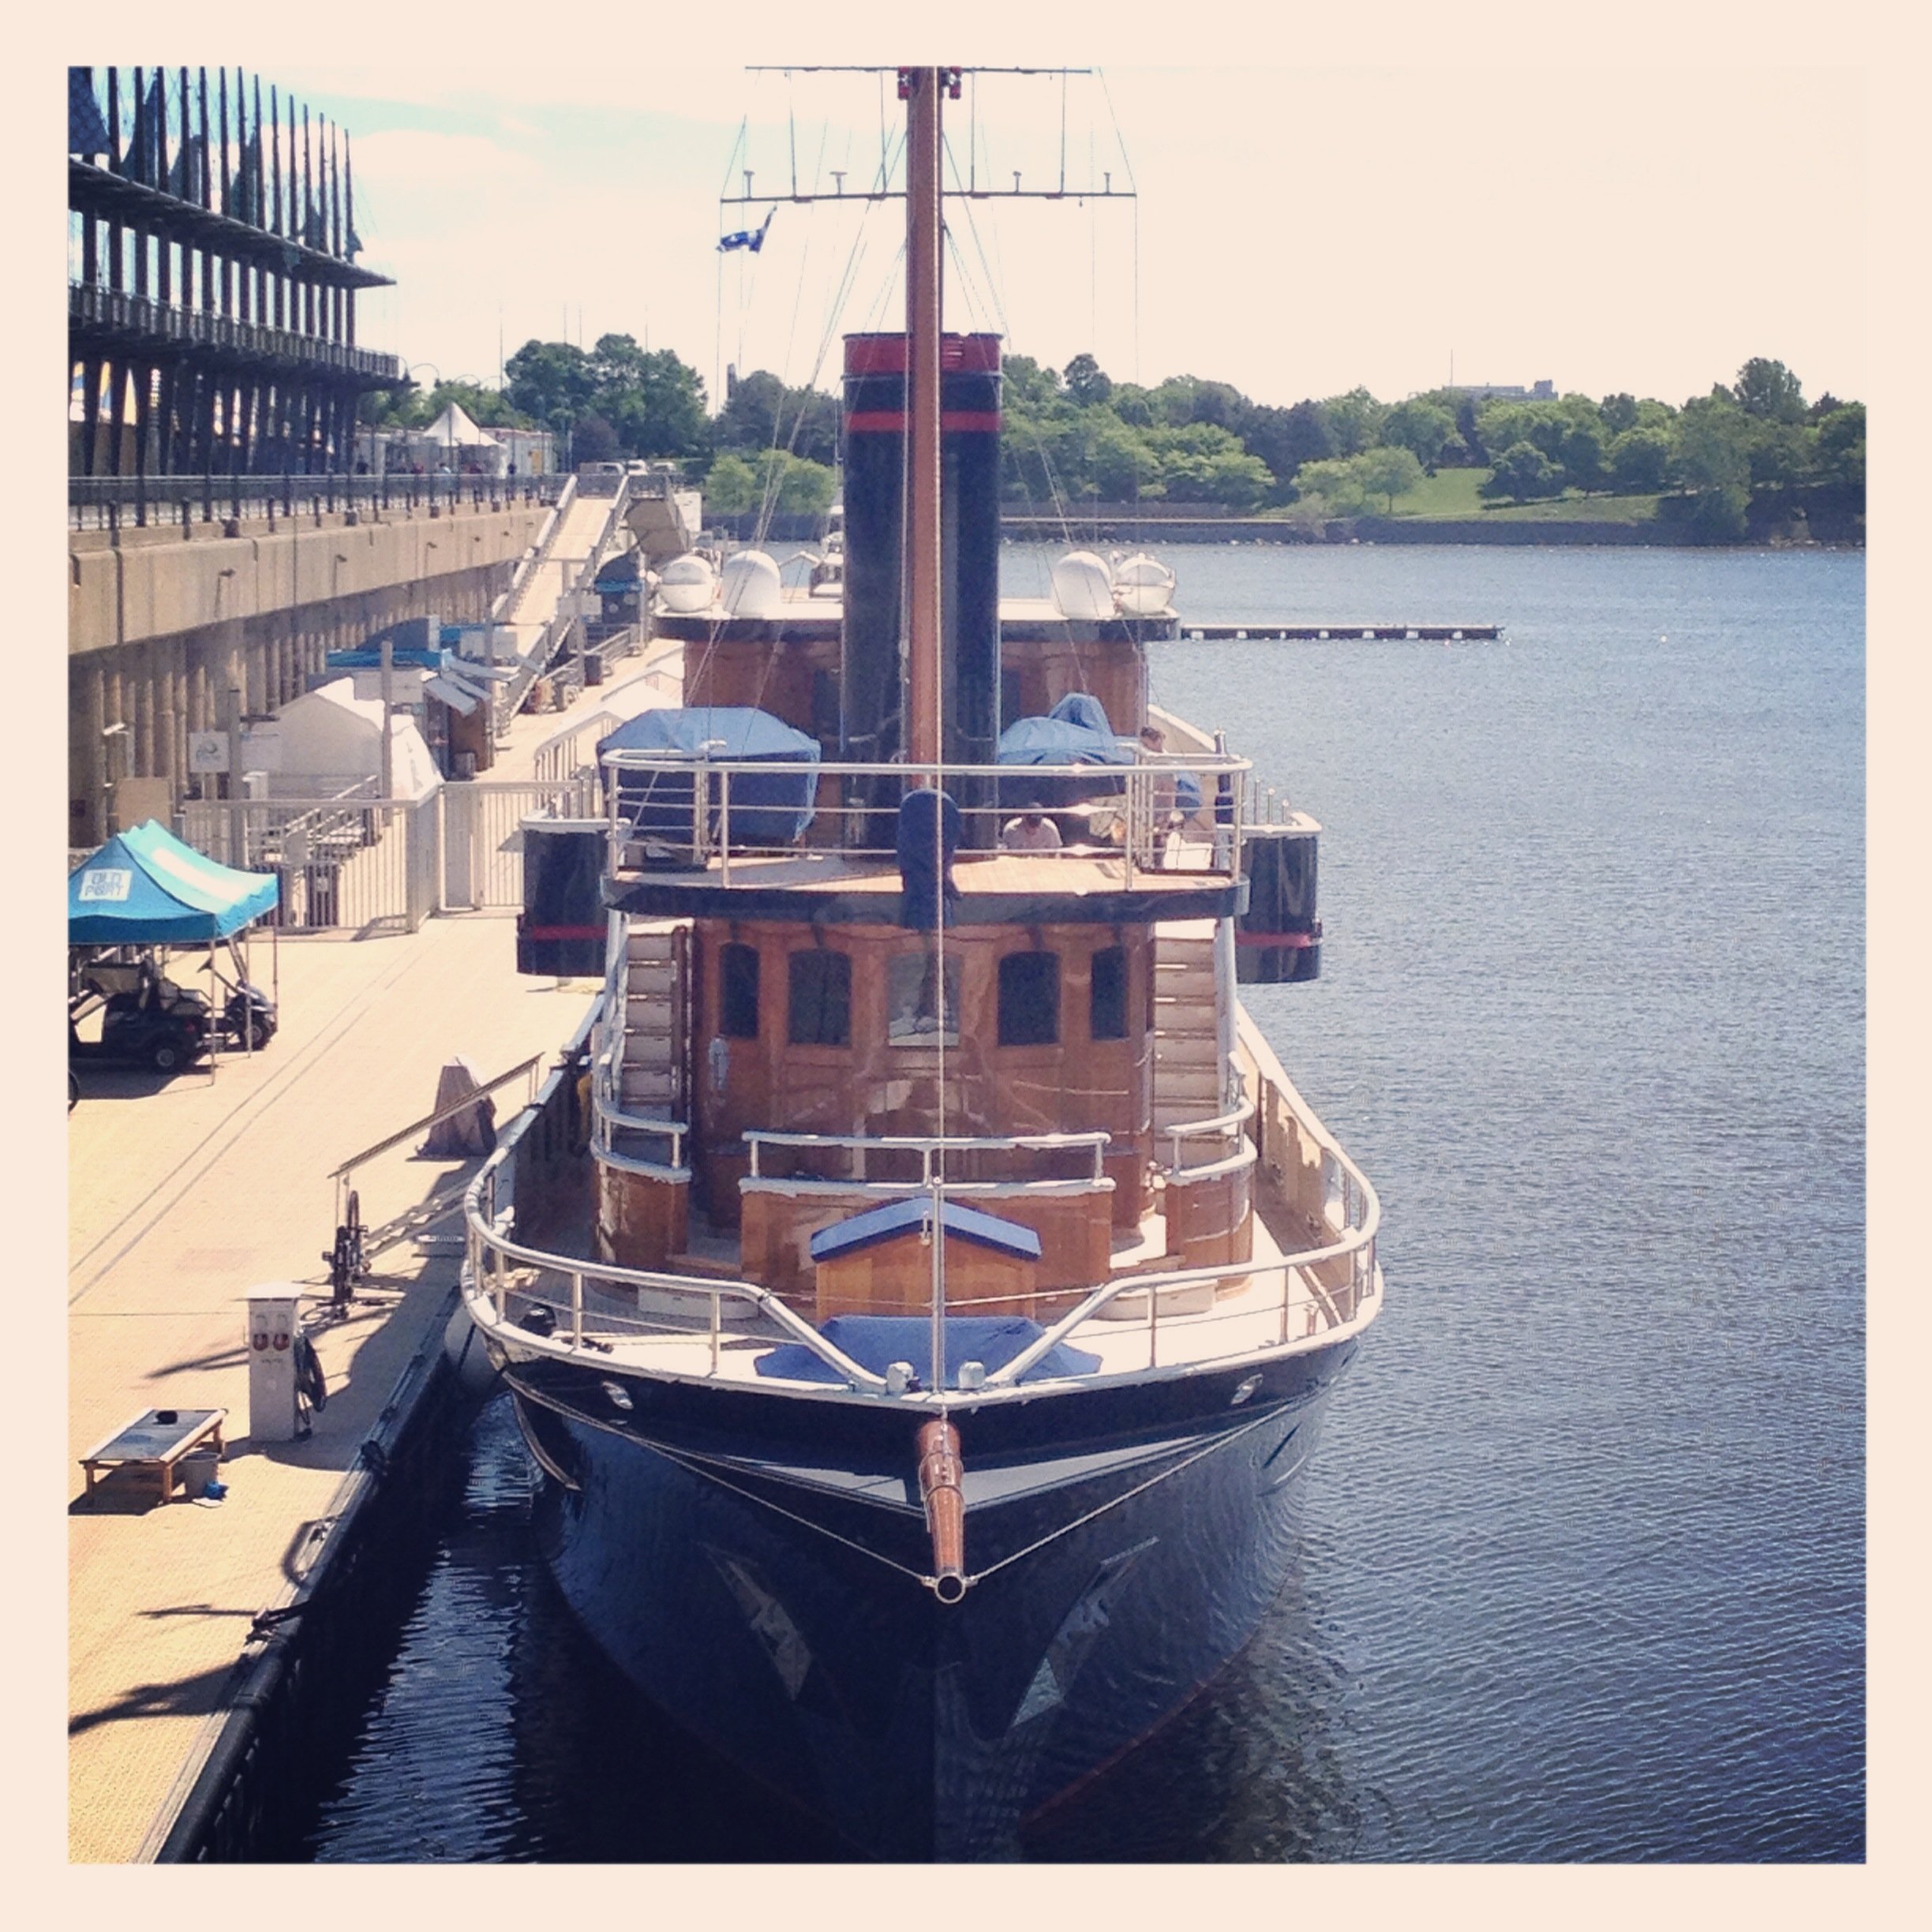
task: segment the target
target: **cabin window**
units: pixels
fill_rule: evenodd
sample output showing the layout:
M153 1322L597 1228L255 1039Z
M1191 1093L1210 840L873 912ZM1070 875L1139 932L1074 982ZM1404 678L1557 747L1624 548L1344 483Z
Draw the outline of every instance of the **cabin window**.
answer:
M923 950L893 957L888 963L888 1041L891 1045L914 1046L957 1044L960 960L956 953L944 958L944 1024L938 1010L938 960L934 953Z
M760 956L756 948L739 942L728 942L721 948L719 961L720 1032L725 1038L756 1039L758 1031Z
M1000 960L998 976L998 1043L1003 1046L1050 1044L1059 1038L1060 963L1058 955L1045 950L1010 953Z
M791 1044L846 1047L850 1041L851 961L848 954L828 949L810 949L792 952L788 960L788 1039Z
M1117 945L1098 950L1092 955L1089 1036L1094 1041L1123 1039L1127 1037L1128 977L1127 953L1124 947Z

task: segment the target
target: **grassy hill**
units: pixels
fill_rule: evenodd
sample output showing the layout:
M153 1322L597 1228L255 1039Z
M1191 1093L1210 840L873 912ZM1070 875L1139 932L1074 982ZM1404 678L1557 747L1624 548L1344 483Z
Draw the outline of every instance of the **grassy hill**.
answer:
M1572 489L1559 497L1521 504L1498 504L1478 495L1479 488L1492 473L1486 468L1443 469L1432 477L1425 477L1416 489L1395 499L1392 509L1377 505L1387 514L1405 519L1554 522L1576 521L1637 523L1654 519L1660 497L1655 493L1634 495L1587 494Z

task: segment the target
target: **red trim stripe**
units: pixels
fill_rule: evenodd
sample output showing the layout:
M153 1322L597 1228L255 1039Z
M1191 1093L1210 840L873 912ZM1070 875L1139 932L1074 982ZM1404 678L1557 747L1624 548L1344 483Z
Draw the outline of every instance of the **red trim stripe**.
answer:
M903 410L853 411L844 417L845 431L848 433L902 433L906 428L906 418ZM942 430L983 433L998 433L1003 421L1000 411L942 411Z
M601 926L525 927L520 936L530 941L565 941L601 939L606 936L606 929Z
M907 366L906 338L902 333L852 335L844 338L844 373L848 375L904 373ZM998 373L1002 365L1001 338L994 333L943 335L941 347L942 370Z

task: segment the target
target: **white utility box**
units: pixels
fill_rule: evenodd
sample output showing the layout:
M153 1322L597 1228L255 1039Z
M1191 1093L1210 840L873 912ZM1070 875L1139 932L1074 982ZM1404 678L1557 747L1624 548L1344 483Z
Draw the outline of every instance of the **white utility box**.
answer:
M301 1336L300 1290L293 1284L271 1284L252 1290L247 1297L249 1374L248 1435L256 1442L286 1442L305 1436L309 1430L298 1387L298 1342Z

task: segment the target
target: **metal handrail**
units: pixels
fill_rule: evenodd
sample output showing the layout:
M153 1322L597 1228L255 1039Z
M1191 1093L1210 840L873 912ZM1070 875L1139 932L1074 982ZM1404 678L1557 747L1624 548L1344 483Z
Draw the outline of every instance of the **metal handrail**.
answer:
M1360 1307L1361 1275L1372 1272L1374 1245L1380 1216L1380 1200L1367 1179L1342 1155L1341 1163L1354 1185L1362 1210L1362 1220L1338 1241L1269 1261L1237 1260L1153 1275L1118 1276L1102 1285L1004 1366L987 1376L987 1387L1015 1382L1056 1345L1097 1316L1100 1311L1124 1294L1148 1294L1151 1319L1161 1292L1267 1274L1307 1269L1348 1256L1357 1261L1357 1307ZM1286 1343L1289 1297L1285 1291L1282 1298L1282 1342Z
M399 384L403 378L403 365L395 356L249 321L181 308L147 296L86 283L69 283L70 321L118 329L197 346L228 350L309 365L320 365L382 379L386 384Z
M197 521L208 525L295 515L412 512L421 504L436 511L468 503L477 508L549 500L557 480L541 475L514 478L468 473L356 474L338 470L297 469L209 470L196 474L148 474L68 477L69 527L118 530L128 514L138 529L172 516L185 530Z
M519 1331L517 1342L545 1352L580 1353L584 1346L584 1281L588 1275L624 1288L667 1293L710 1304L713 1369L716 1371L724 1301L744 1304L773 1322L791 1339L807 1346L852 1387L884 1392L886 1380L848 1357L768 1290L744 1281L706 1280L559 1256L515 1243L501 1230L512 1210L499 1215L495 1200L496 1179L536 1110L525 1110L466 1191L463 1204L467 1240L466 1297L474 1320L492 1319L497 1330L507 1328L508 1290L500 1264L508 1263L571 1275L572 1330L568 1341ZM495 1293L485 1285L495 1266Z
M1174 1143L1170 1166L1175 1172L1185 1171L1179 1144L1184 1139L1231 1133L1243 1126L1256 1113L1256 1102L1246 1098L1237 1109L1210 1120L1178 1124L1161 1129L1158 1137Z
M949 780L1021 781L1027 777L1066 777L1073 768L805 759L734 759L660 750L623 748L606 751L601 763L612 776L605 785L612 878L621 875L623 850L638 839L641 818L623 816L617 773L715 777L717 785L692 784L690 804L691 849L702 859L718 858L721 884L728 885L733 856L796 853L798 844L732 841L729 793L733 777L809 776L815 780L867 779L906 783L929 780L942 788ZM1252 764L1249 759L1211 751L1162 756L1160 762L1095 769L1124 780L1125 822L1121 843L1028 852L1028 858L1118 858L1131 887L1137 871L1151 871L1166 829L1155 826L1155 792L1164 769L1186 770L1202 779L1204 794L1211 781L1229 780L1237 794L1233 824L1216 824L1212 838L1193 842L1190 853L1205 852L1208 862L1183 868L1204 876L1238 876L1241 863L1241 799ZM810 849L849 858L867 856L889 860L897 856L886 848L844 846ZM997 820L1011 814L1010 804L964 807L978 816ZM819 807L866 817L886 809L874 803ZM631 794L638 812L663 809L663 802ZM960 852L961 860L992 856L987 850Z
M671 1144L668 1163L641 1163L653 1168L663 1164L677 1170L683 1169L683 1140L691 1132L690 1122L629 1114L618 1103L622 1097L617 1088L619 1061L612 1050L606 1048L596 1057L592 1096L593 1113L600 1127L631 1130L668 1137ZM639 1165L612 1145L608 1133L599 1132L597 1153L621 1166Z
M560 585L556 607L531 651L522 657L515 676L499 688L496 725L500 735L517 712L537 678L542 675L578 620L575 601L593 583L605 549L622 519L629 498L626 477L610 498L610 509L575 580ZM586 496L573 476L552 521L507 609L512 612L520 607L523 590L549 556L567 511Z

